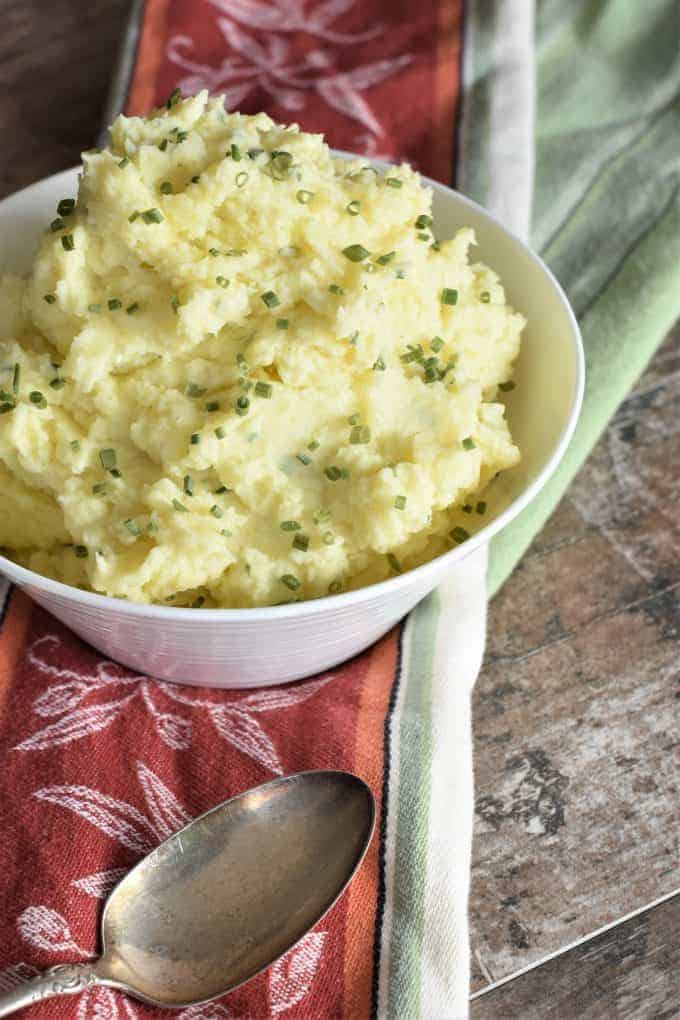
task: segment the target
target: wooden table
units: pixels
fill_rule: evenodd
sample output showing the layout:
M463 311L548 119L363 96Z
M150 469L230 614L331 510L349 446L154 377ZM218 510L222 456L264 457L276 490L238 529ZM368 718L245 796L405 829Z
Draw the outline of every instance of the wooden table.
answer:
M631 396L625 401L570 490L490 609L488 655L474 697L476 817L471 908L474 1020L624 1018L657 1020L680 1016L680 901L678 776L680 672L680 476L680 329L669 336ZM4 153L0 174L0 196L76 162L80 150L93 144L130 0L0 0L0 108Z

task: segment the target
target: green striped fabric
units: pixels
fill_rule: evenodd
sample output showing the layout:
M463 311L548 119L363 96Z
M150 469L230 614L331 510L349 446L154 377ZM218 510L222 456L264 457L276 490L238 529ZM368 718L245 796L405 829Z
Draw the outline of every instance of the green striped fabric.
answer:
M568 4L561 0L543 0L537 4L536 40L537 74L536 160L531 239L565 288L581 324L586 351L586 391L581 419L564 461L539 498L492 542L489 583L492 594L501 585L556 505L615 410L680 312L680 4L675 0L601 0ZM484 202L485 193L473 195Z

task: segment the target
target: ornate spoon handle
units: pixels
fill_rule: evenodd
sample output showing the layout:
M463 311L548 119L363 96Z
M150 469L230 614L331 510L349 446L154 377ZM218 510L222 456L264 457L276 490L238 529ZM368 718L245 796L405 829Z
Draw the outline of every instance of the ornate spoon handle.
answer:
M78 994L91 985L98 983L99 979L92 965L88 963L59 965L5 993L0 996L0 1017L4 1017L18 1010L48 998L63 995Z

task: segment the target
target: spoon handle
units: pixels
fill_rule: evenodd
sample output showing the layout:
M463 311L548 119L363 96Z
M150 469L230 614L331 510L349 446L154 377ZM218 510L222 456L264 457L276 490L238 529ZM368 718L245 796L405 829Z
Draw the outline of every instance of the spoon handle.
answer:
M98 983L99 979L93 966L88 963L58 965L38 976L16 987L0 996L0 1017L4 1017L18 1010L55 996L77 994L83 991L90 985Z

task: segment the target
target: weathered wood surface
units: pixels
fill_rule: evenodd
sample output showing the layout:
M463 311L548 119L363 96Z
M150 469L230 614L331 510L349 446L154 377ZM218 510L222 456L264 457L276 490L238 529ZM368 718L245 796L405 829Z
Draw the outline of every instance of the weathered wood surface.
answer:
M671 1020L680 1016L680 895L671 900L646 911L497 988L482 994L472 1002L471 1020L612 1020Z
M676 410L680 393L680 333L666 342L517 572L491 607L488 657L475 694L475 752L477 815L471 908L475 988L499 979L678 887L678 723L680 547L680 427ZM0 124L3 130L0 197L77 161L80 150L94 143L130 0L0 0ZM530 1016L499 991L490 993L480 1017ZM618 970L602 965L597 981L614 989ZM653 1016L648 1012L608 1013L603 1009L583 1016ZM658 952L655 964L670 975L671 956ZM630 970L626 981L645 983L645 972ZM577 1016L566 1003L559 1019ZM542 966L531 980L542 982Z
M474 697L476 820L471 910L475 988L500 978L680 887L679 711L680 681L680 421L677 410L680 393L680 329L675 329L616 416L553 517L490 609L488 655Z

